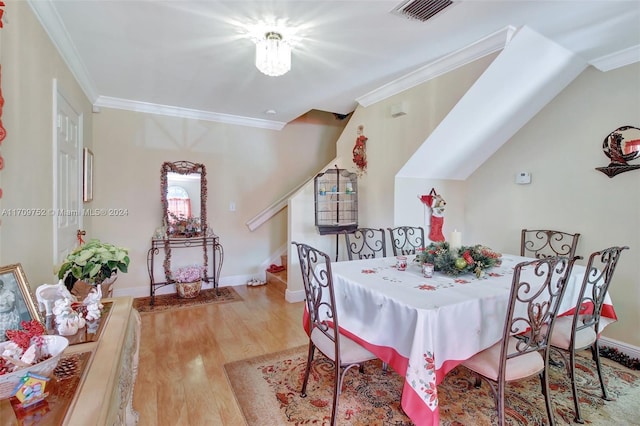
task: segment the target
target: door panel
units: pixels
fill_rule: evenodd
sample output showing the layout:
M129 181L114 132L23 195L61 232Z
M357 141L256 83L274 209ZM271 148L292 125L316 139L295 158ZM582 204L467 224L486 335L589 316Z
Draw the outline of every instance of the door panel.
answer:
M77 233L82 227L82 164L81 117L67 100L56 85L55 138L55 146L54 155L56 159L54 174L54 265L59 265L69 252L77 246Z

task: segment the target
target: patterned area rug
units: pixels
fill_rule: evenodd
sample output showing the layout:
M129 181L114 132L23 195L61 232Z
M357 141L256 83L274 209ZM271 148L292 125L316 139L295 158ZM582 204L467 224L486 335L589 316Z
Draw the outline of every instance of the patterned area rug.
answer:
M172 309L190 307L213 303L224 303L242 301L242 297L231 287L218 287L219 294L213 289L208 289L202 290L197 297L189 299L185 298L181 298L174 294L156 295L154 305L150 305L151 297L134 298L133 307L141 313L165 311Z
M225 371L248 425L328 425L330 420L332 395L332 363L316 353L316 360L310 376L306 399L299 396L306 361L307 345L281 352L226 364ZM338 424L361 425L413 425L400 406L400 401L403 378L391 370L385 375L381 375L381 362L377 360L366 363L364 375L353 369L347 373L339 403ZM607 359L602 360L609 395L616 401L602 400L597 373L587 351L578 359L578 382L582 415L587 425L637 424L640 411L640 373ZM497 424L496 408L489 386L483 382L480 390L474 387L475 378L466 368L459 366L450 372L439 387L440 425L448 426ZM509 385L507 389L506 420L507 425L547 425L545 406L538 377L527 380ZM550 383L556 424L573 424L573 404L570 383L564 368L550 367Z

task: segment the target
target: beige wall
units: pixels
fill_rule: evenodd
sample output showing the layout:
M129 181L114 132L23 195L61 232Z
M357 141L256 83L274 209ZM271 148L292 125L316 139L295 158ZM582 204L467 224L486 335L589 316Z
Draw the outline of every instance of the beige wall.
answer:
M590 67L549 104L466 181L465 225L467 241L480 241L498 250L509 253L518 253L521 228L551 228L582 233L577 253L586 258L591 252L614 245L628 245L631 249L623 252L610 292L620 321L608 327L604 335L640 347L640 333L637 326L640 321L640 171L630 171L611 178L594 169L610 163L601 150L603 139L613 130L624 125L640 126L640 63L603 73ZM515 173L522 171L532 173L532 183L528 185L515 185Z
M209 225L219 236L224 249L224 262L221 274L223 284L241 284L252 276L264 275L264 264L287 243L286 208L252 233L245 223L314 174L324 164L335 156L335 143L345 123L337 120L330 114L315 112L289 124L282 131L275 131L110 109L104 109L94 116L94 135L95 175L93 209L126 209L126 215L119 217L95 217L92 236L130 248L131 270L118 279L117 291L132 294L148 294L148 281L146 257L153 231L163 223L160 193L160 169L163 162L185 160L204 164L207 172L208 192L207 214ZM176 265L196 262L202 258L201 250L188 254L183 250L175 252L172 258ZM235 202L236 212L229 211L230 202ZM161 268L161 258L155 268Z
M7 22L0 31L1 42L0 59L2 66L2 93L5 100L2 119L7 135L0 148L5 161L4 168L0 173L3 195L0 201L0 209L50 209L53 205L53 144L52 139L53 119L53 80L57 79L58 85L84 118L84 144L90 147L92 143L91 106L26 2L8 1L6 5ZM13 216L4 215L0 228L0 264L5 265L21 262L32 288L44 282L53 283L53 218L48 215L35 217Z

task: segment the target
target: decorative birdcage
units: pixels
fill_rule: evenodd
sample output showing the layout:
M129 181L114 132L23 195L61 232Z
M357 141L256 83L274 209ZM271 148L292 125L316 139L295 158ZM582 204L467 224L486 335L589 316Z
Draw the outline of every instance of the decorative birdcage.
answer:
M317 175L314 180L315 196L315 222L317 230L321 235L345 233L350 233L356 230L358 226L358 207L357 174L336 167L335 169L329 169Z

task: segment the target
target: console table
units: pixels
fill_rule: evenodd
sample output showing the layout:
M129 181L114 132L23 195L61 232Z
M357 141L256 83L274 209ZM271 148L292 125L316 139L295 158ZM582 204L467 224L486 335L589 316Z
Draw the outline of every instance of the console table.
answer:
M81 368L77 373L77 387L69 389L63 386L54 387L54 394L48 397L43 408L36 404L31 414L27 413L25 419L16 413L8 399L0 401L0 424L13 426L27 424L35 424L44 426L55 425L85 426L96 425L118 425L135 426L138 421L138 415L132 407L134 387L137 373L141 326L139 312L132 308L133 297L119 297L111 299L103 299L104 304L111 303L108 312L101 319L103 328L97 340L85 343L70 344L63 354L63 358L76 356L82 359ZM63 382L67 379L57 379Z
M176 237L154 238L151 241L151 247L148 252L147 257L147 263L150 282L150 303L154 305L156 289L169 285L175 284L171 277L171 257L172 249L189 248L202 248L205 273L203 281L213 284L213 288L218 292L219 276L223 261L223 249L218 236L214 234L210 235L193 237ZM155 281L154 264L155 256L160 255L161 251L164 255L163 267L164 271L164 281ZM211 254L211 262L209 262L209 254Z

